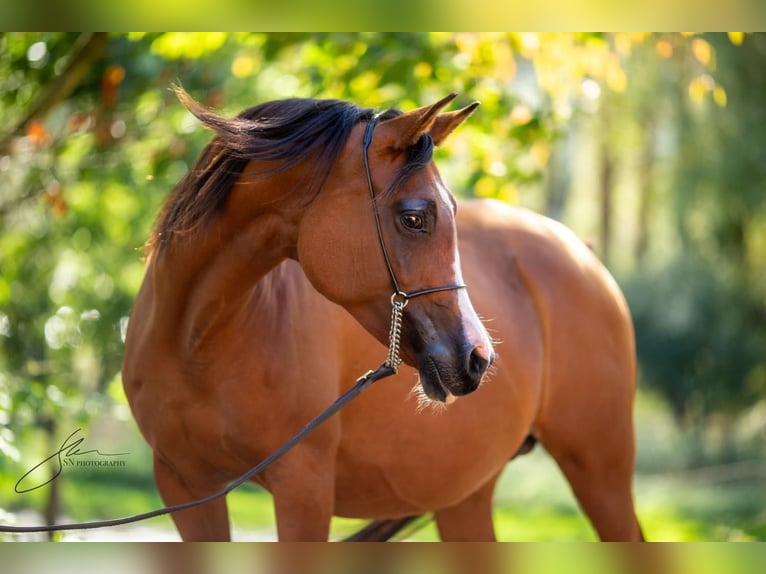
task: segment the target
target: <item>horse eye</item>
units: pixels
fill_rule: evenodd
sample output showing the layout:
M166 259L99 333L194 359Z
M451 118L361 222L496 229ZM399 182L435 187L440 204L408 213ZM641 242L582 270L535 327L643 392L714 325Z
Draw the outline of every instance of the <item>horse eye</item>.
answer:
M425 224L424 219L421 215L410 213L401 216L401 221L404 226L409 229L417 231L423 231Z

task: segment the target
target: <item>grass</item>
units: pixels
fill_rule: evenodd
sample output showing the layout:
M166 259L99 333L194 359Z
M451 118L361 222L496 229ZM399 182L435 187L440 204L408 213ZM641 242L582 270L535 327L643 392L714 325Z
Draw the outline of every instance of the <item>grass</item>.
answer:
M646 537L654 541L695 541L766 540L766 481L763 477L719 482L699 478L693 472L666 474L638 474L635 488L639 515ZM495 522L498 539L508 541L593 541L596 537L587 519L580 510L563 477L554 463L542 449L537 450L509 465L499 483L496 498ZM154 489L128 484L70 480L61 485L66 514L77 520L124 515L159 507L160 500ZM230 495L228 500L232 525L247 538L273 539L276 530L270 494L247 484ZM335 518L332 526L333 538L342 538L358 529L365 521ZM416 524L419 529L406 538L415 541L436 541L438 537L433 521ZM160 517L150 523L157 528L173 530L169 517Z

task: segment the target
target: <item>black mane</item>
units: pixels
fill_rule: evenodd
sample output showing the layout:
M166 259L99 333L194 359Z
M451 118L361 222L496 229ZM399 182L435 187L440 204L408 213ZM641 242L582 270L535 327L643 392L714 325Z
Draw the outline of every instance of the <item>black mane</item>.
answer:
M223 206L234 183L251 160L279 161L272 173L287 169L306 159L312 159L314 167L304 189L310 202L321 189L355 124L372 119L373 110L359 107L344 101L294 98L269 102L247 109L234 118L226 118L218 115L194 101L185 91L179 88L177 94L184 105L207 127L217 134L203 150L188 173L177 185L165 204L147 245L149 251L165 247L173 237L190 234L196 231ZM399 185L410 175L431 162L433 141L426 135L408 150L407 162L390 189ZM381 116L381 121L397 116L402 112L390 110Z

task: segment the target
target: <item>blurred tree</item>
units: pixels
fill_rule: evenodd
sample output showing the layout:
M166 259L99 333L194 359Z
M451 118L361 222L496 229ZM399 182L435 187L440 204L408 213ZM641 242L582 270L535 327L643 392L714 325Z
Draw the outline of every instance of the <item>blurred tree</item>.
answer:
M642 367L646 380L669 398L681 420L691 412L709 413L724 406L732 412L766 393L766 367L756 349L763 348L764 272L766 257L763 138L765 123L764 36L608 34L344 33L133 33L129 34L7 33L0 35L0 428L0 473L19 458L19 440L42 429L53 440L60 425L84 424L97 413L126 414L119 381L123 335L133 298L143 274L140 249L164 198L182 176L209 137L175 100L169 87L177 81L204 103L232 114L264 100L292 96L344 98L366 106L412 108L456 90L462 100L479 99L483 106L439 154L445 179L459 195L491 196L532 206L566 220L579 232L593 230L615 267L639 271L629 293L636 317ZM600 196L569 183L581 171L580 156L595 138L602 161ZM669 303L695 316L683 322L666 310ZM623 189L629 179L639 191L632 196ZM0 508L20 503L0 498ZM682 277L689 280L686 289L676 289ZM632 243L624 237L634 227ZM657 297L667 283L667 297Z
M766 53L766 36L759 34L747 36L714 34L690 37L662 35L648 48L661 56L640 62L656 80L655 90L668 96L656 103L650 94L642 93L642 102L633 102L635 117L645 121L644 148L638 162L642 184L635 249L639 272L626 281L636 325L640 363L647 382L667 397L679 422L700 429L713 413L735 414L766 397L766 320L766 292L763 288L766 199L766 113L762 104L766 83L763 64ZM650 247L650 236L660 234L662 242ZM662 220L673 223L669 233L661 231ZM658 190L663 187L664 204L658 204ZM678 249L672 249L673 230L676 234ZM656 171L664 171L664 180L653 176Z

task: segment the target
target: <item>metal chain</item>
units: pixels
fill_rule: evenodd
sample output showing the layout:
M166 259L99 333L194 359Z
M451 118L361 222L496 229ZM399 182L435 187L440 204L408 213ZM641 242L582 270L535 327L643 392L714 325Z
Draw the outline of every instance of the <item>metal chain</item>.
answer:
M398 293L396 293L391 297L392 307L392 311L389 338L389 346L387 358L384 364L397 372L399 367L403 362L400 356L400 339L402 324L402 318L403 310L406 306L409 300L408 299L396 300Z

